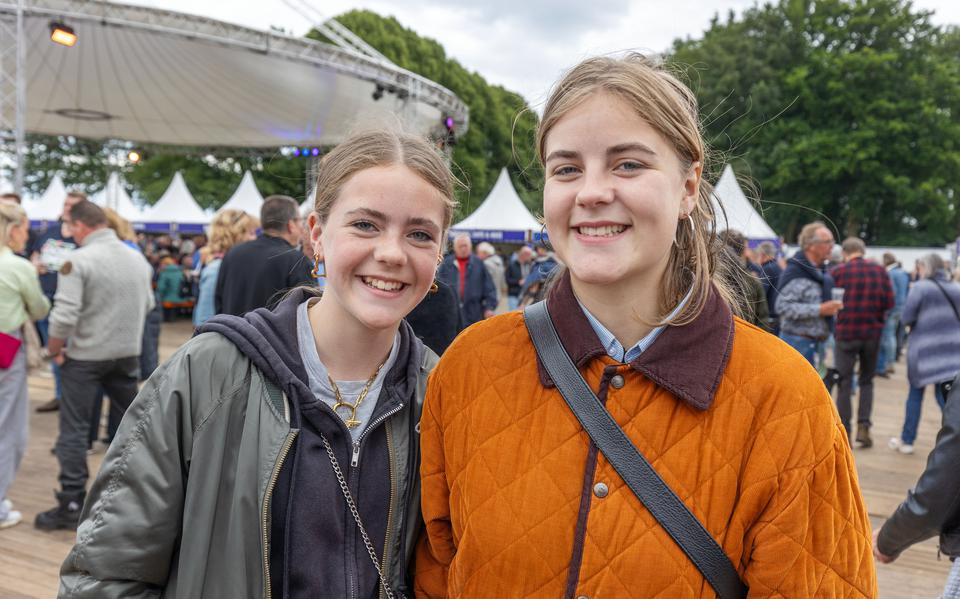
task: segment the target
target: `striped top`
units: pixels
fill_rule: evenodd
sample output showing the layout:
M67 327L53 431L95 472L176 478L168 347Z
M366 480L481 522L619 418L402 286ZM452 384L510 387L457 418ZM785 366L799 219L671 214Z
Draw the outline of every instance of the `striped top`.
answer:
M908 378L912 386L918 387L953 379L960 370L960 322L944 294L931 279L923 279L914 284L910 290L902 314L902 322L911 328L908 340ZM960 312L960 284L952 282L938 273L937 281Z

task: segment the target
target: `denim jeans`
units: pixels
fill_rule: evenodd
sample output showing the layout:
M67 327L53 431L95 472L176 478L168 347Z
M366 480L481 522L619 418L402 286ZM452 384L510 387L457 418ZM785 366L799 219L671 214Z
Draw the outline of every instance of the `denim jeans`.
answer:
M854 367L859 360L858 378L859 388L859 398L857 414L857 424L870 426L873 400L873 381L876 371L876 363L880 339L857 339L855 340L840 340L836 341L835 358L836 368L840 376L836 402L841 421L849 434L851 429L853 381Z
M780 337L781 339L800 353L812 366L816 367L815 360L815 354L818 343L816 340L781 332Z
M913 445L916 438L919 422L921 415L923 395L925 388L910 386L905 408L905 418L902 430L901 439L905 445ZM945 399L940 392L939 386L933 385L936 400L942 411L945 403Z
M55 398L59 400L62 396L62 387L61 383L60 368L52 359L50 363L55 386ZM37 331L42 345L46 347L49 336L49 320L45 318L36 322ZM49 299L52 303L52 298Z
M877 374L885 374L888 363L895 361L896 357L897 341L897 332L901 314L901 310L891 310L885 322L885 325L881 335L880 349L877 361Z
M63 492L84 492L88 476L86 456L92 414L96 401L101 401L101 387L109 395L112 404L116 404L117 408L125 412L136 395L139 370L139 356L134 356L110 360L94 361L73 360L68 357L61 368L63 391L59 413L60 429L55 448L60 467L59 479Z

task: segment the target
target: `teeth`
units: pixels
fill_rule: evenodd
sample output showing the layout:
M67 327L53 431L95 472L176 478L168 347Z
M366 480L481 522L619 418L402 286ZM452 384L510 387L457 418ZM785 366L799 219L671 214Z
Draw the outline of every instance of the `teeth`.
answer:
M609 226L595 227L591 227L583 226L579 228L579 232L583 235L589 236L608 237L618 234L624 231L626 227L623 225L607 225Z
M369 277L363 277L362 279L365 284L371 287L382 290L391 291L395 291L400 289L403 287L403 283L399 282L390 282L375 278Z

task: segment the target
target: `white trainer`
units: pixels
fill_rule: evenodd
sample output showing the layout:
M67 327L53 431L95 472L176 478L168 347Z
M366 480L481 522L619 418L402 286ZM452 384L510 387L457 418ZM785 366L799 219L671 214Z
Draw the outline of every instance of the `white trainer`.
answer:
M7 512L6 517L2 520L0 520L0 529L8 528L14 526L18 524L22 521L22 516L21 512L15 510L11 510Z
M914 446L911 444L907 444L903 442L901 438L897 437L892 437L888 443L888 447L892 450L897 451L902 454L909 455L914 453Z

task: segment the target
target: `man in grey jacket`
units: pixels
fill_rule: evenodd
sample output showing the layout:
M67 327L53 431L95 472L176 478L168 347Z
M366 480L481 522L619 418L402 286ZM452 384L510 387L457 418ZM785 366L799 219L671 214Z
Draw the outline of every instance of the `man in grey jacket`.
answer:
M48 342L48 356L60 366L63 389L60 413L60 429L55 449L60 466L58 506L36 516L35 527L46 530L76 529L88 478L86 452L91 416L102 387L120 409L125 411L137 393L140 348L145 317L155 302L151 286L151 268L143 256L124 245L107 225L106 216L101 208L87 200L72 206L67 224L80 247L74 251L59 273L55 307L50 316L50 336Z

